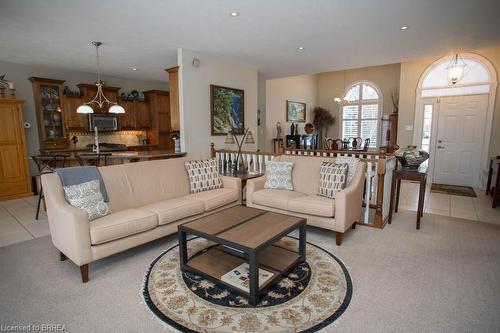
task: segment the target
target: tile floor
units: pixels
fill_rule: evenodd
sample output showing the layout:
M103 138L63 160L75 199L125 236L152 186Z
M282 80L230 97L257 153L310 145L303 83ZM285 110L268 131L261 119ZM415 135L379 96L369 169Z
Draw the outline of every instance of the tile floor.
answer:
M32 197L4 201L0 201L0 247L24 241L49 235L50 233L46 214L41 208L39 219L35 221L35 210L38 197L34 196Z
M430 184L427 185L425 197L424 213L454 217L474 221L478 221L500 225L500 207L494 210L491 206L491 197L485 195L485 191L477 188L474 189L477 196L476 198L436 193L430 193ZM402 181L399 206L400 209L415 211L417 209L419 185L413 182Z
M39 220L35 220L35 211L37 196L27 198L4 201L0 201L0 247L24 241L49 235L50 234L48 224L47 217L42 208L41 210ZM430 214L441 215L459 218L469 220L496 224L500 225L500 207L496 209L491 209L491 199L485 195L484 191L479 189L475 189L477 198L465 197L434 193L430 193L430 185L426 188L425 207L425 213ZM418 184L413 182L403 181L401 188L399 209L406 210L416 211L418 199Z

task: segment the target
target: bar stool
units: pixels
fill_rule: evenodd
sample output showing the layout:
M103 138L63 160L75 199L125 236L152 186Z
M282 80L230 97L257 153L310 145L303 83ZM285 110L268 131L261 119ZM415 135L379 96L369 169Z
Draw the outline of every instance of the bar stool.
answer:
M97 166L95 167L103 166L107 166L108 164L108 156L112 155L109 153L90 153L78 154L76 151L74 154L75 159L76 159L80 166Z
M42 174L53 173L55 168L60 167L64 168L66 165L66 161L69 155L65 154L42 154L31 156L31 158L37 166L39 173L39 178ZM35 220L38 220L41 202L43 199L45 207L45 204L43 190L43 186L40 180L40 187L38 191L38 200L37 204ZM58 162L61 162L59 166L58 167Z

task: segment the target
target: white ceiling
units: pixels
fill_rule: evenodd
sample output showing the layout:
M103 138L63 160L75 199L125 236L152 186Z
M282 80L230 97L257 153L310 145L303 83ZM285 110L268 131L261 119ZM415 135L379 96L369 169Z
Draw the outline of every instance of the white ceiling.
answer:
M108 75L145 80L167 80L163 69L176 65L176 47L207 52L246 63L256 68L266 77L270 78L398 62L426 56L434 56L500 44L500 1L496 0L226 0L71 0L0 0L0 60L24 64L51 66L89 72L95 72L95 54L89 42L96 40L104 42L101 51L103 72ZM228 14L232 11L240 12L240 16L233 18ZM402 25L410 26L407 31L400 31ZM305 51L298 51L297 46L305 46ZM138 71L130 71L133 65Z

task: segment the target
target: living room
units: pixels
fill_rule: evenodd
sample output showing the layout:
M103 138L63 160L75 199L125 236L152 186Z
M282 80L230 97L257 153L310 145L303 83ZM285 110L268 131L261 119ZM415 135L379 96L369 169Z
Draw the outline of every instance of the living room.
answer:
M500 208L500 102L498 84L500 69L500 5L495 1L377 1L192 1L57 1L4 0L0 2L0 278L0 331L137 332L312 332L321 331L494 332L500 330Z

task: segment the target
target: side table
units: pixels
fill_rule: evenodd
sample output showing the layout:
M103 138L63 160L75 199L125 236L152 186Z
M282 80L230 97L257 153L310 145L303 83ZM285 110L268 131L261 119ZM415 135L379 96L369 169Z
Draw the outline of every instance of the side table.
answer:
M250 173L245 171L243 172L239 172L235 173L227 172L220 173L221 175L231 177L236 177L241 179L241 192L242 204L245 204L244 194L244 190L246 186L247 182L247 180L263 176L265 174L263 173Z
M427 165L420 165L418 169L406 168L396 168L393 172L390 203L390 209L388 223L391 224L392 220L393 208L396 213L398 209L401 181L402 180L418 181L420 185L419 188L419 195L417 212L416 229L420 229L420 221L423 214L424 207L425 191L427 179Z

